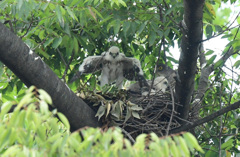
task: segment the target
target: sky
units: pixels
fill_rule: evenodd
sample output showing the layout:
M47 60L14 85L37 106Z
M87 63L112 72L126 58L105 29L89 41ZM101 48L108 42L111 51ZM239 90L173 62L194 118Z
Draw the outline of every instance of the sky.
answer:
M223 38L220 38L223 36L220 36L216 37L204 42L204 47L205 51L211 50L215 51L213 55L217 54L215 61L216 61L223 55L221 55L226 46L229 42L227 39ZM221 6L221 9L228 8L230 7L232 11L232 13L229 18L230 24L235 17L236 17L240 10L240 5L234 5L234 6L229 3ZM240 69L232 69L237 73L232 73L231 70L227 69L228 68L223 68L223 69L227 74L226 78L230 79L233 75L234 80L240 79L238 78L240 77L236 74L240 74ZM174 48L170 48L170 53L171 51L173 55L174 53L174 58L177 60L179 60L180 54L180 52L177 45L177 42L175 40L175 44L176 46ZM225 64L225 66L231 69L234 64L237 60L240 60L240 58L239 56L235 59L231 57L230 57ZM238 25L238 24L239 23L235 22L232 27ZM177 69L177 65L174 65L174 69ZM210 55L206 57L208 59L212 56ZM206 39L205 35L202 39ZM235 87L237 86L235 85L234 85Z

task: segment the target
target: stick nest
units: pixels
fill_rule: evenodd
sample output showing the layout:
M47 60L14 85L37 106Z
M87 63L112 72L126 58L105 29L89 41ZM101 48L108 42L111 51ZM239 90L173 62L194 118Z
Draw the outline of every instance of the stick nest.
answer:
M143 96L137 93L132 93L125 90L121 90L116 92L102 93L86 93L80 92L79 95L87 104L91 104L91 107L97 112L96 116L104 123L103 128L107 128L113 126L119 126L123 131L128 138L133 141L139 134L144 133L149 133L154 132L159 136L163 136L168 135L169 131L180 126L179 119L179 113L176 112L176 108L180 105L174 102L173 97L169 92L163 93L159 93L156 95Z

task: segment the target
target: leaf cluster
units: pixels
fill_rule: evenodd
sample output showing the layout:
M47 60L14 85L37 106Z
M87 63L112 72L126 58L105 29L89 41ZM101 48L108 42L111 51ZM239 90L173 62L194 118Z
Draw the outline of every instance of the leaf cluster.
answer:
M104 132L100 129L96 128L83 128L76 132L70 133L69 128L69 124L64 115L55 110L51 112L48 109L48 104L51 104L51 99L45 91L31 87L26 93L23 98L16 107L12 113L8 113L8 112L12 106L12 102L6 102L1 106L0 119L0 129L1 133L0 138L1 141L0 146L0 155L4 157L7 156L120 156L151 156L155 155L160 156L190 156L190 152L195 153L197 151L203 152L196 139L191 133L183 133L180 135L174 135L170 137L166 137L161 139L157 137L154 133L148 134L143 134L137 137L136 142L132 145L128 140L124 138L120 128L111 128ZM58 116L61 122L54 116Z

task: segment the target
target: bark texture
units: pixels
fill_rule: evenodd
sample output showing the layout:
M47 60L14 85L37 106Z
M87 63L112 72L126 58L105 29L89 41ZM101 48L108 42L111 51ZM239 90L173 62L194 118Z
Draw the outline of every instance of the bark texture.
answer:
M178 112L181 114L181 118L186 119L188 119L189 112L190 106L191 98L194 88L194 80L196 71L196 67L198 56L199 51L199 46L201 42L202 38L202 29L203 23L202 25L203 12L204 0L184 0L184 18L182 22L183 32L183 34L181 46L181 53L179 61L178 76L178 78L176 84L176 95L177 101L183 106L178 108ZM183 120L182 123L186 123Z
M71 130L73 131L86 126L97 127L101 125L95 116L95 112L82 100L73 93L69 87L57 77L57 76L42 60L38 55L31 51L27 45L0 22L0 60L20 78L22 82L26 84L28 87L32 85L45 90L52 98L54 106L67 117L69 121L71 126Z

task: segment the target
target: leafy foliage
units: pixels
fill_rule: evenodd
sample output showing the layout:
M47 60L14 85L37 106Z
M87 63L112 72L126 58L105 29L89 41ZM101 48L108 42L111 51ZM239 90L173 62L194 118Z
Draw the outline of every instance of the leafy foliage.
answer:
M7 156L57 156L61 155L68 156L119 156L125 155L130 156L147 156L151 155L164 156L189 156L191 151L193 154L196 150L202 152L203 152L202 148L198 145L196 138L190 133L184 133L181 135L176 135L160 139L153 133L148 135L144 134L138 136L134 145L131 144L128 140L124 138L119 128L112 128L104 132L97 128L84 128L70 134L68 121L64 115L55 110L51 112L48 109L47 103L51 104L51 99L45 91L31 87L26 93L23 98L16 107L12 113L8 113L13 104L11 101L6 102L1 106L0 119L0 129L1 133L0 138L0 155L4 157ZM55 117L58 116L61 122Z

